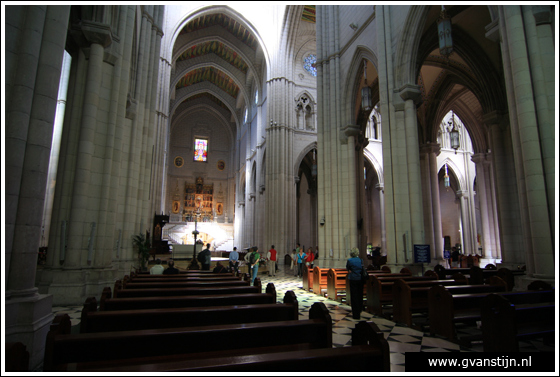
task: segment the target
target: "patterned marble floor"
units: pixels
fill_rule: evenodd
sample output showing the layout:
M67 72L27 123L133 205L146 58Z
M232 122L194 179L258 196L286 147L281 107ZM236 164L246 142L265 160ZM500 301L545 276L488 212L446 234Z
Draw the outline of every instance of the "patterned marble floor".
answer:
M373 321L385 335L390 349L391 372L405 372L405 352L482 352L482 343L472 343L470 348L459 345L438 337L432 337L427 333L397 324L384 318L375 316L366 312L362 312L360 320ZM281 265L275 277L259 274L264 288L270 281L274 284L277 291L278 302L282 300L286 291L293 290L298 300L301 319L308 319L308 309L317 301L323 302L329 310L333 323L333 347L343 347L351 345L351 332L358 320L352 319L350 306L323 297L303 290L301 278L295 277L288 267ZM53 313L68 313L72 320L73 332L78 330L77 326L80 322L81 306L71 307L53 307ZM554 351L554 347L548 347L538 341L520 343L520 350L528 352L543 351ZM464 334L470 334L477 329L462 327L457 331Z

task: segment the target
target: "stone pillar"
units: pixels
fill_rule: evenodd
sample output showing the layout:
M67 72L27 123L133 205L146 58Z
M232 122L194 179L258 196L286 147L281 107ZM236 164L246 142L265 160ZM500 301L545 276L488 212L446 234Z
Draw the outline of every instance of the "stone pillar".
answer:
M482 153L478 153L473 155L471 159L475 164L476 168L477 186L477 195L479 199L482 230L483 257L495 259L500 258L495 247L494 220L494 214L491 195L491 188L489 185L489 166L490 162L487 158L486 154Z
M430 195L431 209L430 207L432 222L430 225L434 240L432 254L432 258L437 261L443 261L443 251L444 247L443 242L440 202L437 157L440 153L441 149L438 144L429 144L424 146L424 150L428 157L428 168L426 172L429 184L425 186L430 188L430 192L425 194Z
M97 216L89 211L92 205L91 200L95 201L95 196L92 185L92 164L95 147L95 140L97 125L97 114L99 102L99 94L102 77L102 70L104 47L98 43L91 43L90 52L84 97L84 101L79 142L73 195L70 215L68 245L68 251L65 262L66 267L80 267L82 262L88 261L86 252L88 244L84 244L84 238L92 237L88 233L88 224L92 224L97 220Z
M379 194L380 214L381 218L380 222L381 226L381 251L380 251L382 255L386 255L387 253L386 227L385 214L385 207L384 188L384 184L377 184L375 188L379 190Z
M473 250L472 241L470 235L471 233L469 223L469 213L468 215L469 207L467 202L468 198L468 191L462 191L460 190L456 192L457 199L460 201L461 216L462 230L461 228L462 234L461 233L463 243L462 248L462 253L466 255L473 254Z
M15 35L21 34L19 38L14 38L13 44L8 44L6 48L7 55L6 68L6 112L5 155L6 181L4 186L6 191L5 226L5 266L10 267L16 224L16 219L21 191L22 177L24 173L24 166L27 140L29 132L31 111L33 102L25 99L33 99L37 76L28 72L37 72L39 64L43 31L47 10L47 6L30 6L28 7L6 7L7 17L6 31ZM9 278L10 268L5 268L6 274L5 279ZM15 22L19 19L26 19L22 25ZM24 204L29 202L25 199Z
M403 108L404 112L404 137L398 133L393 133L393 138L399 145L398 150L401 152L393 156L394 162L397 166L400 183L395 182L399 187L402 196L398 200L405 200L409 203L408 216L405 212L408 206L401 203L401 214L395 214L401 218L396 222L402 225L400 233L404 233L406 237L406 244L404 248L406 255L405 262L411 262L413 244L425 244L424 229L422 190L422 186L420 170L420 159L416 109L416 105L421 99L421 93L418 86L409 84L404 86L399 89L399 95L404 100L404 104Z
M552 81L549 76L555 69L555 49L553 37L551 6L547 5L522 6L522 15L527 48L527 55L534 99L535 112L542 158L544 178L545 182L551 233L556 233L555 222L555 134L555 92Z
M22 29L18 54L11 55L11 64L21 64L24 77L18 78L9 96L26 93L30 95L25 100L15 96L15 102L24 101L27 105L18 105L8 114L6 148L6 155L10 157L6 165L6 177L18 179L17 190L9 199L13 201L15 218L10 239L10 256L5 267L6 274L5 311L5 337L8 342L23 342L30 354L29 369L34 371L40 368L44 355L45 340L52 318L52 296L39 294L35 284L38 248L41 235L42 212L45 198L49 159L57 100L58 87L62 66L70 6L59 6L37 7L25 7L26 17L25 25L16 25ZM36 70L29 70L29 64L35 66ZM31 84L27 89L19 85Z
M503 18L502 48L510 117L512 138L514 142L513 152L516 164L516 173L522 211L527 215L521 218L526 222L522 229L527 242L525 250L526 255L531 261L527 261L528 269L533 262L534 278L550 279L554 277L553 233L551 216L554 211L550 209L554 204L548 199L550 191L548 183L551 177L549 165L549 141L539 140L539 135L549 139L550 127L547 123L546 110L542 110L540 119L538 109L547 103L549 96L545 95L546 100L537 99L541 94L539 87L544 89L547 85L541 85L537 67L531 68L531 59L529 55L535 53L533 46L536 40L531 34L532 15L523 14L521 6L505 6L499 8Z

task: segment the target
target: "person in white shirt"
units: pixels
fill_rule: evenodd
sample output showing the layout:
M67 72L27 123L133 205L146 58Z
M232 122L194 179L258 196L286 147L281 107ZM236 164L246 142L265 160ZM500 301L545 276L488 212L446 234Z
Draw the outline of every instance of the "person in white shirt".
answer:
M152 266L150 270L150 274L158 275L163 274L164 268L161 264L161 259L159 258L157 259L156 260L156 265Z

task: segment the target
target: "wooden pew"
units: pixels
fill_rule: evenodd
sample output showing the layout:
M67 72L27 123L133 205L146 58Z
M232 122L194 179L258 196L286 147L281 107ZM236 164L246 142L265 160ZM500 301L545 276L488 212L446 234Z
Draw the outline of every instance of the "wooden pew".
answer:
M246 286L250 285L250 281L245 281L237 279L213 280L208 280L203 280L177 281L162 282L132 283L123 284L121 280L117 280L114 287L117 288L126 290L155 288L160 289L174 288L203 287L235 286Z
M336 269L329 269L327 273L327 288L326 297L332 300L342 302L342 301L350 291L346 291L347 287L346 280L347 280L348 270ZM344 294L341 293L344 292Z
M463 340L468 343L470 342L469 338L461 339L457 338L455 323L473 323L480 320L480 307L482 298L491 293L502 292L506 292L506 284L501 278L495 277L489 278L490 284L481 285L443 286L435 286L430 288L428 295L428 313L430 331L431 335L439 335L447 338L453 341Z
M313 268L307 267L309 266L304 266L303 271L302 285L302 289L306 290L307 291L312 291L313 289Z
M408 275L400 276L370 275L366 284L366 310L370 313L380 316L386 315L390 317L390 313L384 313L384 306L392 304L393 297L392 290L394 282L399 279L403 279L407 281L412 280L426 281L427 280L434 280L434 276L412 276Z
M553 343L555 331L555 312L554 291L525 291L523 292L511 292L507 294L490 294L483 298L481 304L482 331L483 347L484 352L519 352L519 340L527 340L539 338L544 338L545 343Z
M131 310L97 311L97 302L95 298L91 297L87 299L82 310L80 329L81 333L112 331L122 331L193 326L203 326L217 324L225 324L272 321L297 320L299 315L298 310L298 301L293 291L287 291L284 296L283 303L262 304L254 305L239 305L181 308L167 308Z
M319 295L323 295L327 288L327 275L330 268L320 268L316 265L313 269L313 293ZM336 268L335 270L347 271L345 268Z
M519 275L524 275L525 271L512 271L506 268L494 269L496 268L486 268L482 269L476 265L468 268L457 268L447 269L440 265L436 265L434 270L438 275L440 279L446 279L452 277L455 273L460 273L466 276L469 280L469 284L484 284L485 280L493 276L497 276L501 278L506 282L508 291L513 290L515 281L514 278Z
M413 313L428 313L428 293L430 288L435 285L450 286L461 285L466 284L466 280L458 281L454 279L418 281L406 281L402 279L398 279L394 283L392 290L393 298L392 302L393 306L393 315L392 320L397 323L403 323L410 327L413 326Z
M5 372L29 372L29 360L30 356L26 346L21 342L5 342Z
M219 286L190 286L174 288L170 287L138 289L115 289L113 293L113 297L118 298L147 297L180 296L205 295L219 295L232 294L255 293L262 293L262 288L259 280L258 285L252 286L247 284L243 285Z
M98 362L102 365L104 361L118 360L118 365L136 365L141 360L147 363L151 360L179 355L178 359L198 359L197 353L210 352L223 357L226 351L230 351L230 356L237 354L247 356L243 349L267 347L290 346L286 349L293 350L293 345L301 344L311 348L332 348L332 319L324 303L316 302L310 308L308 320L298 320L233 324L214 324L210 326L199 326L164 329L156 329L75 334L70 334L69 325L62 324L70 321L68 314L58 314L48 334L45 348L44 371L58 371L60 364ZM126 359L134 359L133 363L127 364Z
M184 357L177 355L160 358L156 360L134 359L125 360L125 366L122 360L117 360L105 362L73 363L60 365L59 370L69 372L79 371L84 372L197 372L261 372L265 371L284 372L372 372L390 372L389 345L376 325L370 322L359 322L353 331L352 338L352 346L339 348L326 348L310 349L302 345L296 345L262 348L243 349L234 351L222 351L217 357L215 352L198 353Z
M164 275L141 275L133 274L124 276L123 281L132 282L138 282L161 281L177 281L198 279L227 278L233 278L242 279L242 275L237 276L233 273L200 273L197 271L194 272Z
M383 372L390 372L390 358L389 346L382 333L373 322L358 322L352 334L352 346L339 348L319 348L311 349L304 344L298 344L283 346L244 349L229 351L221 351L218 356L215 352L200 352L189 355L175 355L152 358L148 360L139 358L122 360L60 364L57 370L69 372L152 372L261 372L265 371L284 372L362 372L366 371Z
M405 272L398 273L391 273L390 268L386 266L382 266L384 267L380 270L366 269L368 276L368 280L370 275L378 275L382 277L401 276L410 276L410 271L404 269L400 270ZM363 297L367 299L367 282L365 282L363 289ZM345 291L350 292L349 278L346 278L346 284ZM362 307L366 308L367 302Z
M122 310L145 309L168 308L177 308L207 306L240 305L244 305L270 303L276 303L277 299L276 291L273 283L268 283L264 293L223 294L203 295L175 296L144 297L122 298L111 298L112 294L110 288L105 288L102 293L99 306L100 310Z

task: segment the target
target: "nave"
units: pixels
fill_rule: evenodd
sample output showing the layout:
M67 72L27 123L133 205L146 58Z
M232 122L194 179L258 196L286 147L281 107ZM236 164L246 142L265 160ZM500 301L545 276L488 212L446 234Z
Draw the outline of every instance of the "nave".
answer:
M405 372L405 352L482 352L482 343L474 343L468 348L438 337L433 337L426 333L398 324L386 319L363 311L360 320L373 321L385 335L390 349L391 372ZM301 278L295 277L289 267L281 265L275 277L271 277L266 274L259 274L263 287L272 282L276 288L278 300L282 299L286 291L292 290L298 299L300 319L308 319L308 312L313 303L319 301L323 302L328 309L333 321L333 347L340 347L351 346L351 332L358 320L352 319L350 306L334 301L304 290L302 286ZM81 314L82 306L72 306L70 307L53 307L53 314L66 313L70 316L73 330L77 332ZM554 347L544 346L541 340L526 342L520 342L520 351L524 352L547 351L554 351ZM469 328L458 328L458 332L469 333Z

